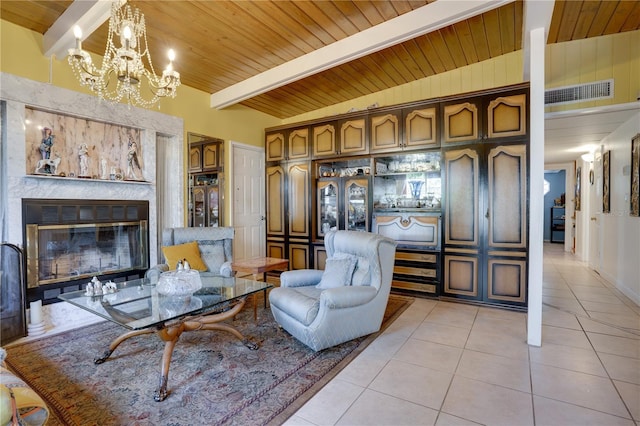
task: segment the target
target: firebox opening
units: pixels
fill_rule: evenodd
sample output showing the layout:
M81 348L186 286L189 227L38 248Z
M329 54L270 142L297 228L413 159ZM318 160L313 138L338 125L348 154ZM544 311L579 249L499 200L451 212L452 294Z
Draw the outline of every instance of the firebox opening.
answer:
M101 280L121 281L142 277L149 266L148 201L114 200L63 200L23 199L24 237L26 252L26 280L28 301L42 299L44 304L58 302L57 296L61 293L83 289L94 275Z

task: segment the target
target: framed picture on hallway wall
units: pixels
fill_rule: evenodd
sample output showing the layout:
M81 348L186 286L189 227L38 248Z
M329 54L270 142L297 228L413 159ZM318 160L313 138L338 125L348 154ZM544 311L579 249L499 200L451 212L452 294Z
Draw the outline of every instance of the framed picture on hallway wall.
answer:
M581 167L577 167L576 172L575 188L574 201L574 210L576 211L580 211L581 209Z
M610 213L610 160L611 150L605 152L603 156L603 213Z
M631 170L630 203L630 216L640 216L640 134L638 134L632 139L631 150Z

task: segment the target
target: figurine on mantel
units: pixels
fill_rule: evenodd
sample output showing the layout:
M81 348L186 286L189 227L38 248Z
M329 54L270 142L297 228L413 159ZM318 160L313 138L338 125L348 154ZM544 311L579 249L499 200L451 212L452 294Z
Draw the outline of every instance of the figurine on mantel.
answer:
M52 133L52 129L44 126L43 131L43 138L39 149L41 154L41 160L49 160L51 157L51 151L55 136ZM51 173L50 165L45 162L45 166L44 173Z
M88 170L88 151L89 153L88 147L86 143L80 145L79 150L80 168L80 172L79 176L82 177L86 177L90 176Z
M127 158L128 162L127 173L127 179L135 180L139 180L139 179L135 172L135 168L141 170L139 162L137 155L137 145L135 141L130 137L129 137Z

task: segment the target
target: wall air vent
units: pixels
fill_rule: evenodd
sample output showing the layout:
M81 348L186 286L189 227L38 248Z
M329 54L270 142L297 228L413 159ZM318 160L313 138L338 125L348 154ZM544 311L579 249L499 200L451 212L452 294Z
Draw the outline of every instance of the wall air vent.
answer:
M614 83L613 79L609 79L600 81L551 89L545 91L545 105L559 105L586 101L613 98Z

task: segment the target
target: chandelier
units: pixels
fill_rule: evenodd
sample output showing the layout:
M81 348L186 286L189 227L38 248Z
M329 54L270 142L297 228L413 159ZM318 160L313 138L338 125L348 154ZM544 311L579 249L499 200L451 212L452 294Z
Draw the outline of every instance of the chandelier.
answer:
M137 9L119 0L112 3L107 42L101 68L97 68L93 63L90 54L81 47L82 30L76 25L74 31L77 45L69 50L68 61L82 86L86 86L101 98L117 102L125 100L131 105L147 107L153 106L163 97L175 97L177 88L180 84L180 74L173 69L174 51L169 49L169 64L160 77L154 70L148 48L144 15ZM119 38L119 47L115 47L114 38Z

